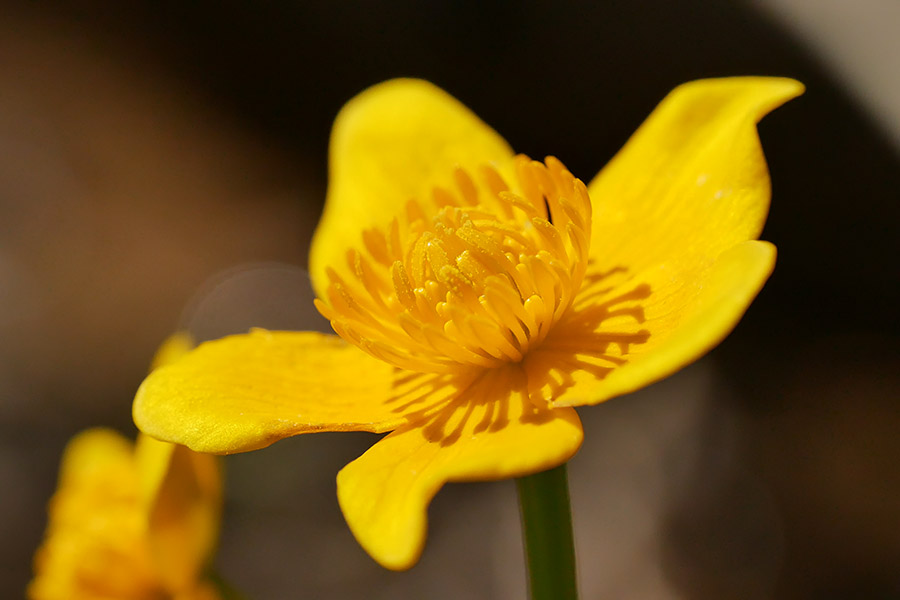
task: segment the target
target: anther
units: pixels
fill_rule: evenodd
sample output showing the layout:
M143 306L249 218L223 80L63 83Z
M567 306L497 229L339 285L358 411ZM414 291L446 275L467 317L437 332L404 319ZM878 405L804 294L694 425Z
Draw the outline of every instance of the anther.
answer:
M368 230L363 233L360 250L348 250L345 277L330 269L327 302L318 299L315 304L339 335L367 352L398 367L414 371L449 373L467 367L489 368L521 360L531 347L540 344L555 322L563 316L579 288L587 264L591 209L585 186L552 157L541 163L519 156L512 165L516 178L510 186L493 166L482 166L475 175L461 168L453 171L454 189L435 188L424 202L412 200L405 205L402 218L392 220L385 231Z

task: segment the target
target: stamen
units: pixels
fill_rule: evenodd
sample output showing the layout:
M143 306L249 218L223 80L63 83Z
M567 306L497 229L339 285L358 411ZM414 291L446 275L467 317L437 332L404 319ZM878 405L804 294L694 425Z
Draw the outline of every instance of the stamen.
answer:
M587 267L592 210L586 188L554 157L540 163L519 155L514 162L515 181L510 186L494 168L486 165L477 170L477 178L459 167L453 174L455 189L435 188L427 199L408 201L401 219L394 219L384 231L372 229L363 232L360 248L347 252L347 277L329 269L328 301L316 300L316 305L340 336L369 353L400 368L418 372L454 373L469 367L492 368L523 360L526 353L544 340L551 327L569 310Z

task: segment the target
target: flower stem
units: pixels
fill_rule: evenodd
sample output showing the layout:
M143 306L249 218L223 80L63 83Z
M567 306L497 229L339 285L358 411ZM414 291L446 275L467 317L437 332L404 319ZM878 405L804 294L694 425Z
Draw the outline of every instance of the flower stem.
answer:
M578 596L574 547L566 463L550 470L517 479L517 485L530 585L530 600L576 600Z

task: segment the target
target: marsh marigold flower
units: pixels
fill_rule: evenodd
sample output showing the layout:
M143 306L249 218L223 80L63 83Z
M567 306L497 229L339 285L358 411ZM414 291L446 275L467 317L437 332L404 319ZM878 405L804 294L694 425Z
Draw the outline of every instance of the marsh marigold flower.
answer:
M775 78L732 78L692 82L673 90L613 160L586 186L553 157L540 163L514 154L505 141L456 100L424 80L394 80L372 87L349 102L338 115L331 138L329 186L325 210L313 240L309 266L318 306L339 337L309 332L253 332L203 344L180 363L154 372L140 388L134 403L134 419L143 432L206 452L229 453L261 448L289 435L320 431L392 432L338 474L338 500L357 541L382 565L398 570L415 563L425 542L427 503L445 482L517 477L551 468L570 459L582 442L582 427L573 406L594 404L650 384L702 356L734 327L771 272L776 254L773 245L757 240L769 207L769 180L755 125L764 114L803 91L799 82Z
M220 597L213 586L202 579L216 541L221 508L221 482L217 458L139 434L136 445L112 429L96 428L79 433L67 445L62 460L58 488L49 505L49 520L44 542L35 555L35 577L27 589L30 600L215 600ZM171 362L189 349L184 336L173 336L161 349L156 363Z

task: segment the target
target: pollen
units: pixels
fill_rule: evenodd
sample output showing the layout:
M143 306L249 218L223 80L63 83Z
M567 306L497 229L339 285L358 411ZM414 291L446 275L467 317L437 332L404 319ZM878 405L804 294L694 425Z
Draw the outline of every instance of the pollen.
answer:
M456 168L453 189L433 188L430 198L409 200L402 215L383 228L364 230L360 246L346 252L347 269L329 269L326 299L316 299L316 306L340 337L378 358L403 369L422 372L451 373L469 367L493 368L522 360L526 353L540 344L573 302L587 267L591 225L591 205L585 185L552 156L541 163L520 155L516 158L510 183L492 166L482 165L475 173Z

